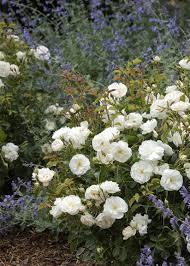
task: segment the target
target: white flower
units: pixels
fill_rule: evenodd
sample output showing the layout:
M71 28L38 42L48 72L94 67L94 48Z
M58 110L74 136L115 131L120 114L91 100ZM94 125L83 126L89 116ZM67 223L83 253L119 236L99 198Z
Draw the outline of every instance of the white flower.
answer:
M53 217L57 218L60 217L62 213L61 206L62 202L62 198L56 198L55 202L54 203L54 207L53 205L50 211L50 213Z
M68 127L63 127L59 129L53 133L52 139L65 139L70 138L68 137L70 132L70 128Z
M184 112L190 109L190 103L181 101L178 102L173 104L169 107L174 111L177 112Z
M158 62L162 61L161 60L161 59L159 56L155 56L153 59L153 61Z
M2 146L2 151L5 159L9 160L10 162L14 161L19 157L18 153L19 147L16 145L12 143L7 143L6 145Z
M112 84L108 86L108 90L113 97L117 98L121 98L125 96L126 95L128 88L127 90L127 86L122 83L119 83L116 82L112 83Z
M163 164L158 166L157 165L154 169L154 173L158 175L162 175L165 170L168 169L169 169L169 165L166 163Z
M164 154L164 148L159 144L155 141L151 140L147 140L142 142L139 148L139 153L142 160L147 160L154 161L161 160Z
M46 120L46 122L45 127L47 131L53 131L54 130L56 126L55 122L50 120Z
M0 61L0 77L6 77L10 75L11 74L10 65L9 63L4 61Z
M128 227L124 228L122 232L123 236L123 240L127 240L128 239L136 234L136 229L131 227L132 226L126 226Z
M70 108L70 112L74 114L75 113L79 110L80 110L81 107L77 104L73 104L71 110Z
M94 138L92 140L92 145L94 150L97 151L101 151L108 148L109 145L112 140L118 137L120 133L118 129L115 127L108 127L110 128L106 128L105 130L98 134L94 136Z
M153 170L154 170L151 163L147 161L142 161L141 159L141 161L134 163L131 168L131 172L130 173L133 180L138 183L143 184L149 181L151 177L153 174Z
M54 139L62 139L69 144L70 144L76 149L81 149L85 143L88 137L91 132L88 128L87 125L88 125L85 120L83 124L83 121L79 127L68 128L70 127L63 127L56 131L54 133L52 137Z
M17 60L22 61L20 60L25 60L26 58L26 52L19 51L16 53L17 59Z
M96 135L95 135L93 139L92 140L92 146L95 151L101 151L107 146L110 144L109 140L106 135L107 134L100 133Z
M11 34L7 36L8 39L12 39L13 41L18 42L20 40L19 36L12 34Z
M52 151L51 145L48 143L46 143L42 145L41 148L43 153L46 154L53 152Z
M13 64L11 64L10 67L10 75L16 76L20 74L19 69L19 67L17 65Z
M101 213L96 217L95 222L96 220L96 225L103 229L106 229L111 227L115 221L115 219L107 214L105 213Z
M172 86L167 86L165 90L166 93L170 93L176 90L177 90L177 86L175 85L170 85Z
M110 143L104 143L104 147L102 147L102 150L97 152L97 159L103 164L108 164L112 163L114 159L113 156L112 151L112 147Z
M43 186L48 186L50 181L52 180L54 175L55 175L55 172L54 171L49 169L50 168L41 168L43 169L38 169L37 175L38 177L38 179L41 183L42 181Z
M179 132L175 132L172 136L171 134L171 137L168 139L173 142L176 147L180 146L181 144L182 146L183 141L182 143L182 139L181 136Z
M110 216L114 219L119 219L123 218L124 214L128 211L128 206L126 202L121 198L117 196L111 196L111 197L106 199L106 201L104 205L104 210L103 212Z
M85 195L85 199L91 200L92 198L92 200L101 201L103 196L103 194L101 190L100 185L92 185L86 189Z
M115 182L111 181L106 181L102 183L101 183L100 187L103 191L103 192L107 193L112 194L116 193L120 191L119 185Z
M163 172L160 183L163 188L168 191L175 191L180 189L183 183L183 178L179 171L170 169L167 169Z
M160 119L165 119L167 116L167 101L164 99L156 99L158 100L154 101L150 107L150 113L152 117Z
M87 214L81 216L80 219L81 223L90 227L95 224L95 220L92 215L87 213Z
M50 56L50 53L48 48L44 46L41 45L39 46L34 50L33 51L34 56L38 59L41 60L49 60Z
M155 93L152 92L148 93L145 97L145 101L147 104L151 104L158 98L153 94Z
M45 114L49 114L50 113L57 115L59 115L64 109L64 108L59 106L59 104L55 104L57 105L52 105L48 106L46 110L45 109Z
M64 146L63 141L62 143L61 139L56 139L52 142L51 146L52 150L56 152L62 150Z
M149 219L148 215L144 214L145 215L141 215L140 213L137 213L133 218L131 222L130 221L130 226L135 229L138 230L140 235L144 235L147 234L147 226L151 221L151 219Z
M71 215L75 215L79 213L79 211L81 211L82 210L84 206L82 205L81 200L78 196L72 195L71 195L64 197L62 200L62 202L60 206L62 211L62 212L67 213Z
M74 156L73 156L71 160L70 159L69 167L72 173L79 176L84 175L90 168L90 163L89 159L84 155L82 154L78 154Z
M157 142L160 146L164 148L164 151L165 155L170 156L174 153L171 147L167 144L162 142L163 141L158 140Z
M142 134L146 134L150 133L154 131L155 127L157 127L157 120L155 119L151 119L153 120L148 120L146 123L142 124L140 128L141 128L142 132Z
M141 114L133 112L131 113L128 115L127 115L125 123L125 128L128 129L137 129L141 126L142 122L143 119Z
M122 131L123 129L124 131L125 125L125 116L123 115L118 115L117 117L113 119L112 124L112 125Z
M120 142L115 142L111 144L113 157L116 161L124 163L125 162L132 156L132 152L131 148L128 147L128 143L123 141L118 141Z
M183 59L179 61L179 65L183 68L187 70L190 70L190 60L186 59Z
M116 139L118 136L119 138L120 130L119 132L118 128L114 127L111 127L107 128L101 133L105 134L105 135L108 139L110 141Z
M184 94L184 93L178 90L175 90L175 91L168 93L165 95L164 100L166 100L169 104L176 103L179 101L180 101L180 99ZM188 100L188 99L189 98L185 99Z

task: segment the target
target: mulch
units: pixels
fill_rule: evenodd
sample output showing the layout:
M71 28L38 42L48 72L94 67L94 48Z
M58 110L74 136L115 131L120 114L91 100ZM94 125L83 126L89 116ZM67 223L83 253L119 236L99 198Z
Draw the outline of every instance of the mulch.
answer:
M0 238L0 266L85 266L85 265L77 261L76 257L71 253L67 244L62 236L57 242L50 234L46 233L42 233L38 234L31 231L24 232L14 233Z

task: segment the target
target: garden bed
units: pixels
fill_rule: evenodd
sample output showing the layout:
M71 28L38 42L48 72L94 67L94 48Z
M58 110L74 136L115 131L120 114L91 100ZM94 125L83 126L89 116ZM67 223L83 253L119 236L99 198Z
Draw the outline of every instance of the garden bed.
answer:
M56 265L63 266L72 266L76 265L80 266L85 265L78 262L74 255L72 255L65 241L63 235L58 242L47 233L38 234L31 231L20 232L8 235L0 239L0 265L3 266L49 266L58 266Z

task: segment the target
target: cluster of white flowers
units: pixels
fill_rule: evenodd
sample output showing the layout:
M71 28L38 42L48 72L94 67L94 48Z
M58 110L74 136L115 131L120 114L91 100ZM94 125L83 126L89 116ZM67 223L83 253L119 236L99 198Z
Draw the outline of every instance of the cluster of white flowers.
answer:
M79 196L70 195L62 198L57 198L54 203L54 205L50 211L50 214L56 218L58 218L62 213L67 213L71 215L75 215L81 212L82 214L80 220L84 225L91 226L95 224L101 228L106 229L112 226L115 220L123 218L124 214L128 211L128 205L123 199L118 196L109 196L116 193L120 191L120 189L117 183L112 181L106 181L100 184L94 185L87 188L85 192L85 197L84 201L91 201L89 200L95 201L96 206L100 206L104 201L103 211L96 216L96 218L88 212L86 206L82 202Z
M92 144L93 148L97 153L97 159L103 164L109 164L113 162L113 161L117 161L123 163L127 161L132 155L132 149L128 147L128 143L123 141L114 142L110 142L112 141L117 138L118 138L120 133L118 129L114 127L109 127L111 128L106 128L105 130L93 137Z
M131 173L126 178L139 184L136 188L142 188L144 194L149 186L140 186L150 181L154 176L160 185L159 189L169 191L177 191L182 187L183 183L182 169L179 160L180 169L177 164L172 166L168 164L176 157L175 148L183 145L187 139L190 140L189 133L190 128L187 117L188 112L190 105L188 97L179 89L183 87L182 82L176 82L176 85L167 86L163 95L159 94L155 95L151 88L146 89L148 93L145 97L146 109L146 114L142 110L127 113L124 109L121 100L126 96L128 88L123 84L115 82L109 86L104 96L100 101L101 107L100 115L103 122L104 122L105 128L95 134L89 130L87 121L81 122L79 126L70 128L66 126L59 129L54 132L52 138L51 149L55 152L61 151L71 144L74 149L80 149L81 153L77 153L69 160L69 168L72 173L80 178L88 172L88 176L94 173L94 176L99 178L100 172L94 171L93 167L102 164L117 164L118 168L129 168L126 174ZM79 215L81 223L90 227L95 225L103 229L110 228L117 219L122 219L128 211L128 205L125 200L114 194L120 192L119 186L116 182L110 181L93 184L85 189L84 197L76 195L71 195L56 199L50 212L53 217L57 218L66 213L72 215ZM147 214L136 213L127 227L123 229L123 239L126 240L138 233L141 237L147 233L148 226L151 222ZM90 134L92 135L92 146L93 150L88 154L89 148L82 153L83 149ZM55 114L60 112L58 105L52 105L46 110L46 114L51 113ZM78 117L77 113L80 109L80 105L73 105L69 111L71 115ZM186 175L190 180L190 163L183 164ZM167 122L167 135L161 137L160 127L164 125ZM38 180L44 184L47 185L53 176L48 180L39 177L38 172ZM134 133L138 140L134 145L129 136ZM181 118L180 122L170 119L173 115ZM115 171L116 167L111 166L111 170ZM154 62L159 62L158 58L154 58ZM117 111L117 105L122 108ZM107 110L103 110L104 105ZM90 154L95 152L95 156ZM171 142L171 146L167 144Z
M42 60L49 60L50 56L50 53L48 48L44 46L41 45L39 46L35 49L31 49L31 52L37 59Z
M147 228L149 223L151 223L151 219L149 219L148 215L144 214L144 215L139 214L141 213L137 213L133 218L130 223L130 225L123 229L122 233L123 235L123 239L126 240L135 235L137 231L138 231L141 236L147 234Z
M190 109L190 105L188 97L187 96L186 97L184 93L177 89L176 85L171 85L173 86L168 86L166 89L166 95L164 96L159 95L159 97L155 97L154 96L153 101L150 107L150 114L152 118L162 119L166 119L168 115L168 112L171 111L176 112L183 117L185 115L184 111L185 112Z
M18 152L19 148L18 146L12 143L7 143L6 145L2 146L2 151L4 158L11 162L16 160L19 156Z
M63 141L64 141L65 144L70 144L76 149L81 149L84 145L87 139L91 132L88 128L88 122L86 121L82 122L81 122L79 127L75 127L71 128L67 127L63 127L53 133L52 139L56 140L59 139Z
M9 75L16 76L20 74L18 66L14 64L10 64L10 63L4 61L0 61L0 77L8 77Z
M48 106L46 110L45 109L45 114L53 114L58 115L63 112L64 108L60 106L59 106L58 102L57 104Z
M51 170L48 168L44 168L38 169L39 168L35 169L32 175L33 180L37 180L41 182L45 188L46 187L48 186L50 182L53 178L55 174L55 171Z

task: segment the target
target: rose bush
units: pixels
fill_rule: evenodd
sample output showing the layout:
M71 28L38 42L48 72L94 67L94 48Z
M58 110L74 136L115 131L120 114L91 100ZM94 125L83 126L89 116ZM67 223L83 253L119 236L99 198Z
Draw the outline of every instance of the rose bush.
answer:
M114 82L102 91L95 90L86 82L80 84L80 89L71 93L71 108L63 110L65 121L65 125L54 131L46 144L49 148L44 156L45 170L40 165L34 171L33 178L34 194L38 195L43 191L46 196L46 205L41 206L48 214L47 224L56 224L53 229L58 232L66 230L68 234L68 240L74 250L78 250L77 254L85 260L92 259L105 265L112 263L114 265L159 265L188 265L189 260L190 232L189 213L190 195L188 195L189 181L189 131L190 127L189 112L190 108L189 104L190 94L188 89L190 82L188 69L179 63L176 67L177 78L174 84L169 83L165 74L162 70L162 63L153 61L148 70L141 67L134 61L129 63L125 68L116 70ZM43 177L38 174L45 171ZM183 260L185 264L178 264Z
M41 152L41 145L48 136L56 127L56 123L61 123L61 107L55 106L58 98L62 104L64 100L62 88L56 73L60 72L59 63L55 62L53 54L51 56L47 46L39 45L34 48L29 47L22 38L12 33L16 30L14 24L7 24L1 21L0 26L0 109L1 116L0 119L0 149L1 153L0 160L0 188L7 182L19 176L25 178L31 176L31 168L26 169L23 165L39 163L42 159ZM45 109L52 103L52 107L56 108L58 112L55 114ZM9 187L7 183L5 190ZM60 99L62 96L62 102Z

